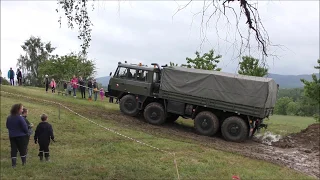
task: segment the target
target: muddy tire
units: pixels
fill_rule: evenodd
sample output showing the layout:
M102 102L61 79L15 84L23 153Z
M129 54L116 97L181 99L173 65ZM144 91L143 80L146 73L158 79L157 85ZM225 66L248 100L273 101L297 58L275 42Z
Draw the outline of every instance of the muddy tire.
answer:
M238 142L242 142L246 140L248 136L248 127L246 123L242 118L235 116L231 116L224 120L221 127L221 132L225 140L229 141Z
M175 122L180 116L176 114L168 113L167 117L166 122L171 123Z
M144 111L144 117L147 122L154 125L160 125L166 122L166 117L165 112L163 107L160 103L154 102L147 105Z
M130 116L134 116L138 115L139 111L138 108L138 104L135 97L132 95L124 95L126 96L122 97L119 104L120 104L120 111L124 114Z
M197 132L202 135L208 136L212 136L216 134L219 129L219 121L217 117L211 112L207 111L202 111L204 112L201 112L195 117L194 122L194 126Z

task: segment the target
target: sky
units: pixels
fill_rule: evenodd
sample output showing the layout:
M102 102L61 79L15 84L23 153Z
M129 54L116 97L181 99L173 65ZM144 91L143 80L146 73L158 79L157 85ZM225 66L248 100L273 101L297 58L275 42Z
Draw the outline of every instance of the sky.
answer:
M95 61L97 69L96 77L107 76L110 72L114 72L118 62L141 63L149 65L155 62L162 65L172 62L181 64L186 62L186 57L194 57L195 50L203 53L213 49L222 56L218 65L225 72L237 73L239 59L237 55L240 49L240 36L236 34L236 21L231 11L226 10L230 23L228 23L226 18L215 16L208 20L214 9L210 7L203 17L204 26L201 26L202 19L201 12L203 8L204 1L194 1L184 9L176 13L179 8L188 3L188 1L127 1L123 2L97 1L93 3L96 10L91 11L91 7L88 8L93 25L92 30L92 39L88 57ZM270 73L293 75L317 73L314 68L316 61L320 56L319 48L319 2L315 1L259 1L258 6L260 17L272 44L282 46L272 46L269 50L274 56L270 56L265 59ZM16 69L17 58L24 53L20 45L31 36L38 36L45 42L51 42L56 49L53 54L65 55L73 51L79 51L81 42L77 38L78 34L77 27L73 30L67 28L67 20L63 17L61 29L58 22L59 15L56 11L57 6L56 1L1 1L1 72L7 72L11 66ZM257 58L262 59L261 53L257 50L253 35L250 42L252 43L250 51L246 51L243 55L251 55ZM247 34L247 26L243 17L239 22L239 28L242 33ZM239 7L238 1L230 4L238 13Z

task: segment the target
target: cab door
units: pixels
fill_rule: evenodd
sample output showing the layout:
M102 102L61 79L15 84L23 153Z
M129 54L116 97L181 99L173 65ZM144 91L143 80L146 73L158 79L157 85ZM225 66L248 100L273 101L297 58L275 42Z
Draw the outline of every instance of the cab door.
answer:
M149 78L148 77L148 71L144 70L136 69L131 69L129 70L133 77L129 77L126 82L126 84L127 92L133 94L147 96L149 96L151 87L151 83L148 82Z
M109 88L111 91L110 95L111 94L113 96L118 96L121 92L125 92L126 90L127 72L127 68L123 67L118 67L118 68L115 73L113 77L110 79L109 84Z

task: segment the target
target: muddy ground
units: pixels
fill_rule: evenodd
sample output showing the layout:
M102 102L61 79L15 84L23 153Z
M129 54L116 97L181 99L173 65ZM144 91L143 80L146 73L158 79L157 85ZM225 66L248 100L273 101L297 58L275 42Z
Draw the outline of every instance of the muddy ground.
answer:
M319 153L319 146L315 146L319 143L319 125L311 126L311 130L306 129L306 132L312 131L312 138L308 138L308 134L299 133L288 138L285 138L278 143L273 143L272 146L264 144L251 140L241 143L228 142L219 137L209 137L198 135L195 132L193 128L180 125L175 123L171 124L166 124L162 126L153 126L143 121L142 118L134 118L125 116L117 111L113 112L107 111L103 108L94 106L90 107L83 107L70 103L64 104L68 107L84 116L93 118L96 117L108 120L112 120L121 126L128 128L146 132L151 134L169 139L175 139L181 141L185 141L189 142L192 141L201 145L219 150L236 153L252 158L263 160L277 164L286 166L314 177L320 178L319 165L320 158ZM1 93L1 96L9 96L13 98L18 98L11 95ZM294 140L295 136L299 139Z

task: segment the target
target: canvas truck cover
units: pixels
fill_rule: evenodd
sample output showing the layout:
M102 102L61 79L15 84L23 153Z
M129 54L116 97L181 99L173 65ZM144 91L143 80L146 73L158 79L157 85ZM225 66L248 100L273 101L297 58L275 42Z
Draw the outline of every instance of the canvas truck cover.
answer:
M203 70L180 67L166 67L162 69L161 85L160 89L164 91L184 94L192 96L211 99L230 103L260 108L273 108L276 102L277 90L278 92L277 85L274 80L270 78L249 76L235 74L223 72L215 71Z

